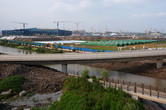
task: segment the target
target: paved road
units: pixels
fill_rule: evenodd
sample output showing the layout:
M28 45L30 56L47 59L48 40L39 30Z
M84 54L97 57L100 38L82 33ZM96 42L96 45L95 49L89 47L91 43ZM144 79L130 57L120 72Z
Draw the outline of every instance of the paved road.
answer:
M158 59L162 59L166 58L166 50L146 50L144 51L134 51L116 52L111 52L105 53L107 52L91 53L72 53L54 54L44 54L26 55L0 55L0 61L1 63L8 62L24 62L31 63L29 62L38 63L57 63L61 64L77 63L94 62L98 62L113 61L124 61L135 60Z

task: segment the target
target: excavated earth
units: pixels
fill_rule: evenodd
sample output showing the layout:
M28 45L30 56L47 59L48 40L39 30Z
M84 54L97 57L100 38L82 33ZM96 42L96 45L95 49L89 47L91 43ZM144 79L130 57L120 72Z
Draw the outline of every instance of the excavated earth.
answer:
M16 64L0 64L0 81L7 77L15 75L23 75L25 77L25 81L23 86L23 90L30 92L39 93L50 93L55 92L61 90L65 79L67 76L67 74L62 73L58 71L45 67L41 66L32 66Z

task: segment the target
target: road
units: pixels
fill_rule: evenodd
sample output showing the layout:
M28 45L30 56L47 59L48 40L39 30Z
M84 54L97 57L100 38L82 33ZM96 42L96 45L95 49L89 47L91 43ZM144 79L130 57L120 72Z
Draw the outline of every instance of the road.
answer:
M105 53L107 52L91 53L72 53L54 54L42 54L24 55L0 55L0 63L24 63L43 64L53 64L51 63L58 64L71 64L75 63L75 64L91 62L98 62L115 61L119 61L142 60L157 59L155 60L162 59L166 58L166 50L146 50L144 51L133 51L115 52L111 52Z

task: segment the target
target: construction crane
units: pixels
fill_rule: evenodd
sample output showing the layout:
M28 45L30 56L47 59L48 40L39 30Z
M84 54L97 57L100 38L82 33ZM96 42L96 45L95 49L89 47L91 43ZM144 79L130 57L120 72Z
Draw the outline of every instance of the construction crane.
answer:
M78 32L78 27L80 23L84 23L82 21L80 22L75 22L77 29Z
M55 21L52 23L57 23L57 37L59 34L59 23L72 22L74 21Z
M59 23L72 22L74 21L53 21L55 22L52 22L57 24L57 31L59 28Z
M28 23L22 22L14 22L12 23L22 24L23 25L23 29L25 29L25 26L29 24Z

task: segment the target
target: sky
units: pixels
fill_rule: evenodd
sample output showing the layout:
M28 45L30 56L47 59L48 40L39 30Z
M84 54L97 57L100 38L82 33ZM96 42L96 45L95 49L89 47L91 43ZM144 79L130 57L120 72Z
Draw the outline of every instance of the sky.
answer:
M95 32L113 31L134 32L145 32L145 30L152 30L156 29L158 31L162 30L166 33L166 10L165 6L166 4L166 0L0 0L0 30L16 29L23 28L22 24L14 23L17 22L24 22L28 23L27 28L50 28L52 29L57 28L57 24L52 22L57 21L71 21L67 22L59 23L59 28L62 29L77 30L76 22L78 22L78 30L84 30L88 32L92 31Z

